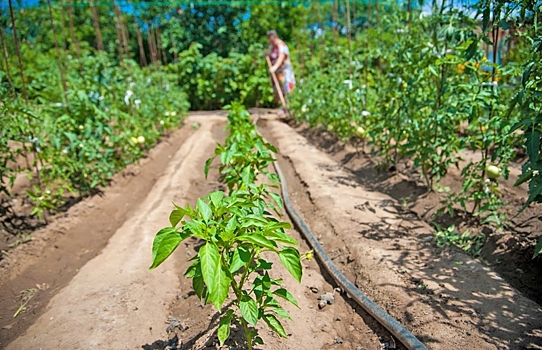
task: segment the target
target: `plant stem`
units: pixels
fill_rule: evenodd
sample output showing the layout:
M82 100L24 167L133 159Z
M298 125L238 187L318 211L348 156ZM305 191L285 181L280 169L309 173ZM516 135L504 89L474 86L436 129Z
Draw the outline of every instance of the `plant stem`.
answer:
M249 330L247 322L242 318L240 318L242 324L245 332L245 334L247 341L248 350L252 350L253 349L252 342L252 335Z

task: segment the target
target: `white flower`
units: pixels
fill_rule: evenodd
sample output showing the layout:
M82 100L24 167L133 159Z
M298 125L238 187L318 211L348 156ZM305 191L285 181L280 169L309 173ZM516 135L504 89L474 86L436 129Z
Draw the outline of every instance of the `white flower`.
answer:
M160 125L164 125L165 124L164 120L160 120Z
M99 101L100 99L100 101L104 99L104 96L100 95L98 98Z
M172 116L176 116L176 112L174 111L173 111L169 114Z
M130 82L129 86L131 87L135 86L135 82Z
M305 105L303 105L301 109L302 112L306 113L308 110L307 106Z
M130 98L133 94L134 93L130 90L127 90L125 95L124 100L126 105L129 105L130 101L129 103Z
M362 87L362 89L366 89L367 88L366 84L363 84Z
M55 106L59 107L63 107L63 104L61 103L56 103Z
M350 90L352 90L353 86L352 84L352 80L344 80L343 83L348 84Z
M138 109L141 102L141 100L137 99L134 101L134 104L136 105L136 109L137 107Z
M166 87L166 91L169 91L170 89L170 85L168 84L166 84L165 89Z
M150 78L147 78L146 83L149 84L150 84L151 80Z
M361 112L361 114L363 117L367 117L371 115L370 112L369 112L365 110Z
M68 152L68 148L67 147L62 150L62 154L67 154Z

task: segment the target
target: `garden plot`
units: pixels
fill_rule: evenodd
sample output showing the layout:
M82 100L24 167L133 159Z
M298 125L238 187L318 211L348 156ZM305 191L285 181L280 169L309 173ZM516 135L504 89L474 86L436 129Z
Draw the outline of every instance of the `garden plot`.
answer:
M460 252L438 250L431 241L431 228L400 206L394 199L383 193L370 190L356 183L340 164L316 148L286 124L263 116L259 121L260 131L280 150L279 162L285 174L294 204L334 261L358 287L411 331L431 349L468 348L519 348L540 346L542 313L538 305L522 296L490 270ZM56 277L43 271L44 281L51 286L46 292L38 291L36 297L28 302L26 310L13 319L12 309L3 311L1 320L7 326L0 330L1 339L10 339L6 349L72 348L151 349L176 348L219 349L216 331L219 315L211 305L203 306L192 291L190 280L182 276L200 245L196 240L186 240L165 264L149 272L153 235L166 224L174 200L178 205L191 204L210 191L223 188L216 166L212 166L207 181L203 176L204 161L213 154L214 143L223 141L224 115L197 113L188 118L182 132L174 135L182 139L169 142L180 145L148 193L136 199L137 203L110 238L97 236L105 248L91 252L86 262L65 285L55 283ZM289 339L278 338L265 326L258 328L266 344L262 349L371 349L382 345L392 347L396 342L385 329L339 291L334 293L334 303L320 309L318 299L323 293L333 292L336 285L314 259L303 260L303 278L300 285L283 269L277 267L276 278L280 278L298 301L300 308L287 307L294 321L283 322ZM25 272L32 267L38 276L44 257L35 257L32 264L20 268L2 287L24 279ZM233 325L231 337L226 346L245 347L240 326ZM295 230L290 230L291 236L301 242L300 251L307 252L310 248ZM42 305L34 304L40 294L52 294L51 301ZM49 245L54 245L61 236L45 236ZM86 234L93 235L94 227L86 220ZM96 218L96 222L112 213L101 211ZM16 291L10 298L14 306L19 302ZM76 220L77 211L67 212ZM46 258L55 259L54 250ZM280 266L277 260L270 259L276 266ZM55 228L53 222L46 230Z

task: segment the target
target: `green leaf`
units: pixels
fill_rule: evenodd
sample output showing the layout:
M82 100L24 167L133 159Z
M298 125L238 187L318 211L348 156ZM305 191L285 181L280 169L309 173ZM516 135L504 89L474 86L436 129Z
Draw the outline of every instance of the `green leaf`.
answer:
M234 315L233 310L229 309L220 320L219 325L217 332L218 338L220 342L220 346L223 346L225 341L227 340L230 335L230 329L231 321Z
M230 264L230 271L232 274L236 273L239 269L250 261L251 255L250 251L244 247L242 246L238 246L234 251Z
M207 159L207 160L204 167L204 173L206 179L208 177L208 173L211 165L214 160L215 157L214 157Z
M149 269L153 269L160 265L166 259L170 256L177 247L188 235L179 233L176 228L172 227L168 227L160 230L156 235L153 242L152 252L152 256L153 262Z
M210 220L212 213L211 209L210 208L207 203L206 203L202 200L199 197L197 200L197 208L198 210L201 214L203 219L207 222Z
M202 299L203 295L204 287L204 283L203 276L201 275L195 275L197 276L193 277L192 284L194 291L200 300Z
M274 315L270 314L265 314L263 317L264 320L272 330L281 336L287 339L287 335L281 323L280 322Z
M293 320L286 310L281 307L278 307L271 310L269 310L273 312L277 315L283 318L285 318L289 319L293 321Z
M273 242L264 237L263 235L259 234L253 234L251 235L242 235L236 238L236 240L251 243L260 247L264 247L273 250L275 250L276 246L277 245Z
M272 293L288 301L294 305L299 308L299 306L292 294L285 289L283 288L281 288L276 290Z
M224 192L222 191L216 191L209 194L209 197L214 206L217 207L219 206L221 201L224 196Z
M182 209L183 208L179 208L174 210L170 213L169 220L170 222L172 227L175 227L183 218L186 214L186 210Z
M255 326L258 320L259 310L256 301L246 294L242 298L239 304L240 311L243 318L250 324Z
M283 207L283 203L282 198L279 194L272 192L269 193L272 198L279 208L282 209Z
M186 277L192 278L197 276L201 276L201 267L198 255L194 257L197 259L186 271L184 275Z
M298 282L301 282L302 273L302 269L301 264L299 251L296 249L291 247L287 247L280 251L278 253L280 260L283 265Z
M242 174L241 175L243 183L248 184L252 182L251 179L253 174L249 165L242 170Z
M299 243L288 235L282 232L278 231L273 231L268 233L264 231L264 234L269 238L270 238L275 241L286 243L294 245L299 245Z
M206 243L200 250L198 254L201 260L201 267L203 279L208 290L208 295L209 299L216 309L220 311L221 307L228 295L230 280L225 271L222 265L218 249L213 243Z

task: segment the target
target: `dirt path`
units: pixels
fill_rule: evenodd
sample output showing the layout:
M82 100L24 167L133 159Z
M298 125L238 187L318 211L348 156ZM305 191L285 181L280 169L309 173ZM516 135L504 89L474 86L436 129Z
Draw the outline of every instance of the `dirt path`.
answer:
M219 315L210 305L202 306L191 290L190 280L182 277L190 257L197 253L198 242L189 240L180 246L170 260L156 270L149 271L151 246L155 233L167 224L172 201L180 205L194 204L197 198L221 187L215 164L207 180L203 177L203 164L213 153L215 142L224 140L225 114L220 113L192 113L181 130L151 152L150 160L136 169L139 174L106 190L105 196L86 199L36 236L33 242L13 252L11 267L0 279L0 288L11 291L0 296L0 349L165 349L217 349L216 329ZM429 228L390 197L359 185L340 165L285 124L263 115L259 123L262 132L281 152L280 163L286 175L294 204L321 241L330 256L361 289L405 325L432 349L509 349L542 348L542 311L538 305L522 296L492 272L461 253L436 249L428 240ZM283 278L287 287L298 300L300 307L286 306L295 322L284 322L290 338L281 340L262 325L260 332L266 344L262 349L376 349L382 346L393 348L395 341L384 328L341 293L335 293L335 303L319 310L317 296L332 291L335 285L314 260L304 260L304 275L301 285L294 281L276 260L275 278ZM13 320L12 315L19 305L17 296L23 289L34 288L37 283L41 287L24 312ZM239 329L234 329L228 348L245 348ZM310 248L293 229L290 234L300 241L302 253ZM32 254L26 263L15 264L28 252Z

